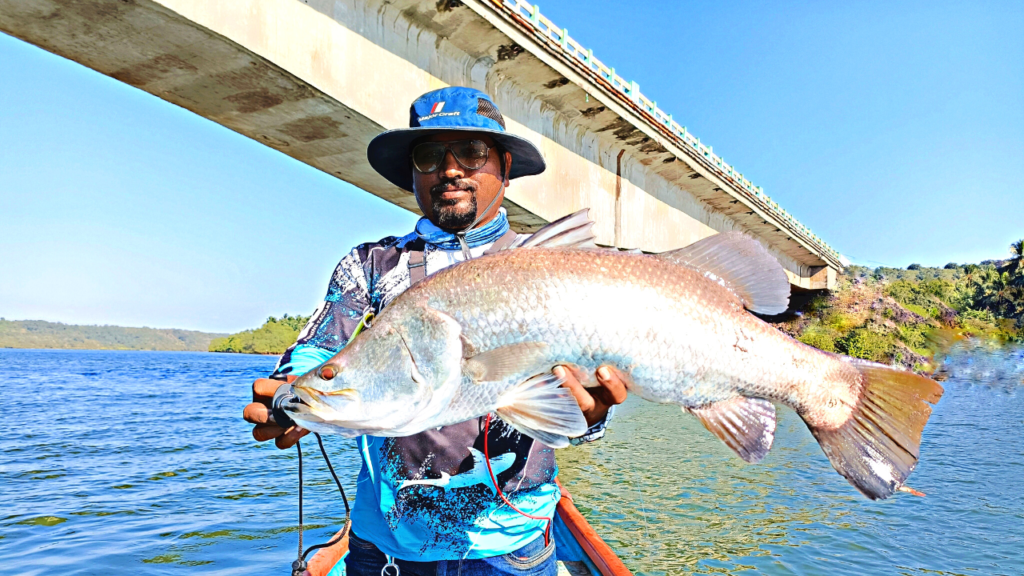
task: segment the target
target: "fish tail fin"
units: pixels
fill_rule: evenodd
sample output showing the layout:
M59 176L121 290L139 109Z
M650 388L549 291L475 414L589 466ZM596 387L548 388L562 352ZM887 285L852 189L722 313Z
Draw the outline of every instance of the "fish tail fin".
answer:
M861 379L860 394L847 420L836 428L828 429L808 425L833 467L864 495L873 500L885 499L901 488L917 464L922 431L931 413L930 404L936 404L944 390L935 380L914 373L851 358L841 358L857 369Z

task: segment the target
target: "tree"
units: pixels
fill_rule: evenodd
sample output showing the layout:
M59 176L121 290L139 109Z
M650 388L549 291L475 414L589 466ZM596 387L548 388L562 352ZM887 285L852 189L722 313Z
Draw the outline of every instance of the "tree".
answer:
M907 267L907 270L921 270L922 266L920 264L915 263L911 264Z
M300 331L310 317L285 315L280 319L270 315L264 325L257 329L248 330L222 338L213 340L208 347L211 352L224 352L270 354L280 354L295 341Z
M949 262L951 263L947 263L944 267L944 269L950 270L954 270L958 268L957 264L953 262Z
M1011 258L1006 267L1006 271L1010 276L1010 283L1015 286L1020 287L1024 287L1024 238L1011 244L1010 248Z

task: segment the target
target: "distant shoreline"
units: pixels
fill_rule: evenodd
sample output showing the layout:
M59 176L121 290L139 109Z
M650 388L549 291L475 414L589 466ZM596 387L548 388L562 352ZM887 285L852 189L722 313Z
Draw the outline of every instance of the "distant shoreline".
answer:
M188 353L203 353L216 354L216 352L211 352L207 350L175 350L153 349L98 348L61 348L51 347L47 348L35 347L7 346L0 346L0 350L48 351L61 351L106 352L165 352Z
M208 350L209 353L222 354L240 354L251 355L274 356L279 356L283 353L271 352L246 352L223 350Z
M216 333L208 333L191 330L66 324L39 320L12 320L0 319L0 349L50 349L95 350L156 351L209 351L210 342L227 335Z
M903 269L850 266L839 276L835 291L793 295L790 312L767 320L802 343L827 351L926 373L934 368L934 356L959 339L977 337L998 342L1024 342L1024 239L1013 244L1014 259L959 265L951 262L942 268L927 268L915 264ZM285 315L279 318L269 316L262 326L228 335L185 330L72 325L41 321L10 321L0 318L0 349L40 349L194 351L275 356L284 353L297 339L310 317Z

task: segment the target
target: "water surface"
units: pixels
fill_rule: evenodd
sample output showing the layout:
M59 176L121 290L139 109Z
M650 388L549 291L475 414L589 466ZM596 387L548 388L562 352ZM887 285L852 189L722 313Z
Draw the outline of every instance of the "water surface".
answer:
M760 466L745 465L692 419L675 408L631 400L620 410L604 441L560 451L561 476L582 511L637 575L726 573L805 574L1024 574L1024 350L968 346L950 355L945 396L937 407L922 440L922 461L909 484L929 495L924 499L901 495L883 502L866 501L833 470L798 417L783 408L774 449ZM32 350L0 350L0 377L6 383L5 416L9 432L0 439L0 574L285 574L296 553L296 453L255 443L239 416L250 395L249 382L273 369L273 357L190 353ZM306 442L308 543L328 539L344 516L336 491L312 442ZM350 491L359 466L350 441L328 437L328 449Z

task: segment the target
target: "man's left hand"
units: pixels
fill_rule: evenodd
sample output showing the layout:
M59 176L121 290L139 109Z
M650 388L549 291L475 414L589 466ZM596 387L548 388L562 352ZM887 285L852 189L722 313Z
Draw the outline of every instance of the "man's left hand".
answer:
M627 396L627 386L628 376L613 366L605 365L598 368L594 376L600 386L590 388L586 388L583 383L589 381L591 376L578 368L569 366L558 366L553 369L554 374L565 380L563 386L569 389L576 399L586 419L588 426L592 426L596 423L604 420L611 406L623 403Z

